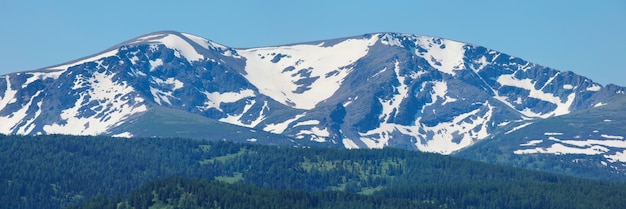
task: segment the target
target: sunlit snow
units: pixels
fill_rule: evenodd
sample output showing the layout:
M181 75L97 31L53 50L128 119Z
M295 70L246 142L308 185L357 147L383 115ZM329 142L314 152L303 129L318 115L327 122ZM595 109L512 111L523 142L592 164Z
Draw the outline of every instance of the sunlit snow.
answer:
M364 133L360 133L360 140L370 148L383 148L393 136L395 132L405 135L404 137L413 137L419 141L415 144L420 151L433 152L444 154L449 154L462 148L470 145L476 141L488 137L487 127L493 113L493 108L488 102L483 105L488 108L488 111L482 115L478 114L480 112L480 108L467 113L461 114L455 117L452 121L442 122L432 128L424 125L408 126L390 123L381 123L379 127ZM455 142L454 135L462 137L458 142ZM420 132L422 129L425 133Z
M555 132L545 132L544 135L547 136L559 136L563 135L563 133Z
M453 75L455 75L455 70L464 70L463 60L465 52L464 43L434 37L424 36L419 36L408 34L396 34L401 37L395 37L391 34L381 34L380 40L382 44L393 46L398 46L403 47L401 38L407 39L413 42L418 47L423 49L415 49L415 54L424 58L432 66L439 71Z
M112 137L123 138L132 138L133 136L133 134L129 132L125 132L121 133L112 135Z
M512 129L506 132L505 131L505 135L509 134L525 127L532 124L532 122L528 122L526 123L525 123L515 127Z
M540 90L534 88L534 81L530 79L516 79L513 74L508 75L503 75L498 77L497 82L504 86L509 86L516 87L528 90L530 92L528 96L529 97L538 99L555 104L557 107L552 111L546 114L540 115L531 111L527 109L520 111L527 116L533 117L537 116L540 117L545 118L553 116L557 116L567 114L570 112L569 109L573 102L576 96L576 93L572 93L568 95L567 100L563 101L558 97L550 93L547 93ZM495 98L507 103L505 98L499 98Z
M601 107L606 105L606 103L600 102L597 103L592 106L595 107Z
M212 108L222 111L221 106L222 103L233 103L245 98L254 97L255 95L254 91L249 89L245 89L238 92L226 92L222 93L218 92L201 92L207 97L207 101L203 104L205 105L198 108L205 110Z
M403 99L408 95L409 87L405 83L405 77L400 75L399 61L395 61L394 71L400 85L401 86L393 88L397 90L397 94L394 94L392 98L388 100L379 99L379 101L383 107L382 114L380 114L380 121L388 121L394 111L395 110L399 109L399 106Z
M544 141L542 140L531 140L524 144L520 144L520 146L533 146L538 144Z
M28 120L26 126L28 126L33 123L35 118L29 120L26 118L28 109L30 109L34 99L39 96L42 91L38 91L29 99L27 104L23 105L19 110L14 111L10 114L6 116L0 116L0 124L14 124L16 125L25 120ZM2 125L0 128L0 133L4 133L9 134L13 130L14 126ZM27 134L26 131L28 130L24 130L25 126L18 130L18 134ZM40 106L42 103L36 103ZM40 112L41 113L42 112L38 111L37 117Z
M431 38L433 37L419 36L417 44L428 51L426 52L421 52L416 49L415 53L423 57L428 61L430 65L442 72L450 74L455 76L455 70L464 70L463 60L465 51L464 46L466 44L459 42L443 39Z
M513 154L535 154L539 153L544 154L553 154L557 155L570 154L577 154L594 155L605 154L602 156L610 162L626 162L626 151L622 150L626 148L626 143L623 136L616 136L604 134L600 134L603 139L569 140L558 139L556 136L562 136L560 133L558 134L547 134L549 143L553 143L548 147L534 147L543 142L543 140L532 140L526 143L519 145L525 147L533 147L532 148L515 150ZM618 149L618 151L611 151L614 149ZM578 135L575 139L581 138Z
M160 59L153 60L155 61L149 60L149 62L151 67L150 68L150 72L152 72L158 67L163 65L163 60L159 58Z
M281 134L288 128L289 124L290 124L295 121L306 115L305 113L294 116L293 118L284 121L280 123L271 124L267 124L263 129L265 131L278 134Z
M301 126L313 125L317 125L321 122L317 120L309 120L305 121L299 122L292 126L294 127Z
M13 90L11 87L11 82L8 75L4 77L7 85L4 94L0 95L0 96L4 95L4 96L0 98L0 110L3 110L6 106L7 105L16 101L15 96L17 92L17 90ZM8 123L4 123L4 122L1 124L10 124ZM2 126L0 129L2 129L2 127L8 127L6 126ZM5 132L3 131L3 133L7 133Z
M350 149L358 149L359 147L354 141L348 138L343 138L342 143L343 144L345 148Z
M320 129L317 127L313 127L309 130L301 130L296 134L296 138L301 139L305 137L303 136L310 136L310 138L312 141L321 142L326 142L326 138L330 136L330 134L327 129L328 128Z
M622 140L625 138L622 136L616 136L604 134L601 134L601 137L608 139L617 139Z
M195 48L188 42L180 36L173 34L157 34L140 38L130 44L137 42L153 43L165 45L168 48L175 50L175 56L180 57L181 55L185 57L188 61L199 61L205 59L203 55L197 52Z
M587 88L586 90L589 91L599 91L601 90L601 86L597 85L598 84L593 84L592 86Z
M255 127L260 123L266 118L265 111L269 108L267 102L268 101L265 101L263 107L262 107L258 117L254 120L250 122L246 122L242 121L242 117L256 104L256 100L247 100L242 112L239 114L228 114L228 116L224 118L219 119L219 121L237 125L247 127Z
M151 78L155 81L154 82L160 85L167 85L171 87L173 92L174 91L177 90L183 87L184 87L184 83L174 78L168 78L165 81L159 78L153 77Z
M196 43L207 49L212 49L210 48L217 49L226 50L229 48L225 46L209 40L201 37L190 34L184 33L181 34L183 35L191 40Z
M136 90L124 82L121 83L112 81L114 74L96 73L84 83L89 83L91 88L86 91L80 93L80 97L71 108L63 110L60 116L66 122L61 124L57 123L43 126L44 131L49 134L66 134L89 135L98 135L111 128L130 116L147 110L146 105L132 105L127 102L131 99L138 103L144 102L142 98L136 97L131 98L127 96ZM99 102L99 105L90 109L97 113L89 117L82 117L80 111L83 105L92 101ZM97 116L106 115L104 118Z
M326 46L322 43L317 45L305 44L286 46L257 48L237 50L238 54L246 58L245 78L258 88L260 92L283 104L302 109L312 109L320 102L332 96L339 88L344 78L354 68L350 65L367 54L369 47L376 43L376 37L371 38L349 39L331 46ZM309 79L310 85L299 83L304 79ZM289 67L293 67L293 71L285 70ZM301 92L297 93L299 88Z
M616 162L626 162L626 151L621 151L623 152L616 152L615 154L611 155L604 155L605 158L609 159L609 162L615 163Z
M549 153L558 155L567 154L578 154L595 155L603 153L609 151L605 147L599 146L586 147L586 148L569 147L559 143L551 144L551 147L545 148L539 148L519 150L514 151L514 154L524 154L545 153Z

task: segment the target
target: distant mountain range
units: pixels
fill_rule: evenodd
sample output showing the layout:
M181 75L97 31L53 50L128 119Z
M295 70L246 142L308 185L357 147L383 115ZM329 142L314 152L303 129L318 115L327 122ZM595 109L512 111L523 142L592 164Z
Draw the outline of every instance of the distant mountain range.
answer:
M0 75L0 133L31 135L47 134L106 135L125 137L183 137L287 145L369 148L393 147L454 155L486 161L572 174L579 169L585 171L602 171L610 178L622 178L626 169L626 88L614 85L603 86L573 72L562 72L480 46L434 37L394 33L377 33L345 38L279 46L239 49L228 47L194 35L171 31L162 31L135 38L91 56L43 69ZM537 163L554 157L560 168L554 168L553 163Z

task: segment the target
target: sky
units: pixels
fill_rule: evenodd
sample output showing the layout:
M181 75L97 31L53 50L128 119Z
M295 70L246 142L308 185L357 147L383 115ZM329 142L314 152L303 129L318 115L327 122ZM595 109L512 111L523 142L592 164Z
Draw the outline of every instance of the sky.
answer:
M435 36L482 46L562 71L572 71L605 85L610 83L626 86L626 1L620 0L586 1L546 0L526 0L522 1L494 0L469 1L465 0L389 0L381 1L357 0L263 0L206 0L200 1L119 0L97 1L71 0L0 0L0 75L15 72L37 69L59 64L96 53L122 42L155 31L172 30L194 34L231 47L244 48L287 44L345 37L377 32L395 32Z

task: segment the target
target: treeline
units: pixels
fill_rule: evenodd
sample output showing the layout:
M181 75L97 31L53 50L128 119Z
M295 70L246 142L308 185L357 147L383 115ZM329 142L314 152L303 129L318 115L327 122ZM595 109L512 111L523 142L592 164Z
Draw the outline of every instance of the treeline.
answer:
M494 194L478 190L461 190L452 186L464 185L468 188L492 188L499 191L509 190L524 184L539 184L531 194L541 195L557 191L562 192L567 198L567 186L572 185L584 192L602 195L606 197L626 197L624 193L614 192L615 188L626 191L624 184L583 179L475 162L442 155L394 149L366 150L348 150L342 149L281 147L181 139L140 138L135 139L52 135L48 136L0 136L0 196L1 208L64 208L71 204L80 203L95 197L108 197L124 198L143 184L155 180L177 176L188 178L214 180L251 185L257 188L309 192L338 191L366 194L384 194L383 199L396 197L393 189L422 189L405 192L423 195L412 197L396 196L418 202L431 201L437 206L452 206L450 199L458 206L462 205L461 199L468 198L465 194L472 194L479 197L484 194ZM577 199L588 201L614 202L620 199L590 199L578 194ZM451 192L438 195L425 195L439 187L446 188ZM502 198L512 194L496 193ZM456 191L457 196L449 196ZM563 188L558 191L551 188Z

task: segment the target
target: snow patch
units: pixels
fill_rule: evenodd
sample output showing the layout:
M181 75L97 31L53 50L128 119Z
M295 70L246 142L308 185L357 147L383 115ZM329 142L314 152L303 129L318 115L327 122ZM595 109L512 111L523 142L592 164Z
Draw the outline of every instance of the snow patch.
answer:
M589 91L600 91L602 87L596 84L592 85L592 86L587 88L586 90Z
M625 138L622 136L614 136L605 134L601 134L601 137L608 139L615 139L622 140Z
M160 43L164 45L168 48L172 49L176 51L175 55L178 57L181 55L189 61L199 61L205 59L203 55L197 52L195 48L184 39L177 35L172 34L168 34L157 39L153 39L146 41L149 43Z
M348 101L344 102L343 105L345 107L349 106L350 104L358 99L358 97L357 95L354 99L350 97L349 99L348 97Z
M293 127L302 126L318 125L321 122L317 120L308 120L306 121L299 122L294 125L293 126Z
M583 140L562 140L552 137L548 138L553 141L559 142L580 147L587 147L591 146L596 145L606 146L616 148L626 148L626 141L622 141L623 138L618 140L597 140L593 139Z
M86 135L97 135L105 133L110 128L118 125L130 116L147 110L147 105L141 104L144 100L140 97L136 97L131 94L136 91L129 85L124 82L113 82L114 74L96 73L84 83L89 83L89 89L80 93L73 107L63 110L59 117L66 122L61 124L55 123L42 127L47 134L63 134ZM97 113L87 117L82 117L80 110L84 104L88 104L93 101L100 105L92 107L91 110ZM129 100L133 100L136 104L129 103Z
M46 72L34 72L24 73L30 75L32 75L22 84L22 88L26 88L27 86L35 81L40 80L44 80L48 78L56 79L64 72L62 71L50 71Z
M520 144L520 146L533 146L543 142L543 140L532 140L530 141L526 142L528 143Z
M551 141L555 143L546 148L542 147L537 147L529 149L522 149L514 151L514 154L537 154L535 153L562 155L565 154L581 154L592 155L605 154L604 157L613 163L619 161L626 162L626 151L621 152L617 151L612 155L608 153L613 149L626 149L626 142L622 136L612 136L603 134L602 137L608 139L598 140L593 139L581 140L564 140L551 136L547 137ZM531 142L519 146L535 146L542 142L532 144ZM538 141L536 139L530 142Z
M159 58L155 60L154 61L150 60L149 61L151 67L150 68L150 72L153 72L158 67L163 65L163 60Z
M254 97L255 95L254 90L246 89L239 92L226 92L222 93L218 92L206 92L208 91L201 92L207 97L207 101L203 104L205 105L198 107L203 110L207 110L211 108L214 108L222 112L221 105L223 103L233 103L245 98Z
M559 143L554 143L551 147L547 148L536 148L532 149L518 150L514 151L514 154L528 154L543 153L547 153L559 155L568 154L576 154L595 155L603 153L609 150L605 148L600 146L594 146L586 148L569 147Z
M593 107L601 107L607 105L606 103L599 102L595 104L594 103Z
M26 118L28 116L27 112L31 107L34 101L34 99L40 95L42 91L37 91L34 95L30 97L27 104L23 106L18 110L12 112L6 116L0 116L0 124L15 124L12 126L4 125L0 126L0 133L8 134L12 134L13 131L17 132L17 134L28 134L34 128L33 124L34 120L38 117L41 112L41 102L37 102L37 108L39 108L35 116L30 118L30 120ZM7 88L8 94L14 94L8 96L14 97L15 94L15 93L10 90L10 84ZM25 121L25 125L21 127L16 127L20 124ZM13 98L9 102L14 101L14 98ZM11 83L7 81L7 85ZM19 130L15 131L15 129L16 128Z
M123 138L132 138L133 136L133 134L129 132L122 132L124 133L120 133L112 135L112 137Z
M30 134L35 127L35 125L34 121L39 117L42 112L41 105L42 107L43 101L44 100L41 100L36 104L37 110L34 116L33 116L28 120L26 121L22 127L18 129L17 134L21 134L23 135ZM31 107L30 106L30 105L33 99L38 96L41 92L42 91L38 92L37 93L37 94L31 98L31 100L27 106Z
M12 90L11 87L11 82L8 75L4 77L5 79L6 85L7 83L6 89L3 95L5 96L3 97L1 97L0 100L0 110L3 110L6 106L7 105L16 101L15 94L16 96L17 90ZM2 133L8 133L8 131L2 131ZM1 124L12 124L10 123L4 123L4 122ZM0 131L2 128L3 127L0 127Z
M516 79L513 74L498 76L497 82L504 86L510 86L525 89L529 91L529 97L538 99L555 104L557 107L551 112L547 113L543 115L539 115L527 109L521 112L528 116L537 116L543 118L568 114L570 112L569 109L573 102L576 96L576 93L572 93L568 95L567 100L564 102L558 97L552 94L544 92L540 90L534 88L534 81L530 79ZM506 103L506 97L502 98L496 98Z
M626 162L626 151L621 151L623 152L616 152L615 154L611 155L604 155L604 157L608 159L610 163L621 162Z
M422 140L427 140L426 143L416 143L417 147L421 150L429 152L437 152L443 154L449 154L460 149L468 146L479 140L483 139L489 136L488 129L493 113L494 108L487 102L484 104L489 110L481 116L479 114L481 108L456 116L452 121L440 123L433 127L423 126L422 129L428 133L432 133L433 135L431 139L423 136ZM455 135L460 135L461 139L456 143L453 137Z
M393 136L394 134L399 133L405 136L412 137L418 142L414 144L419 150L427 152L434 152L444 154L448 154L470 145L476 141L486 138L489 134L487 131L493 112L493 107L487 102L483 105L489 109L482 115L480 115L481 108L474 110L470 112L458 115L448 122L443 122L433 127L430 127L422 125L408 126L390 123L381 123L377 129L370 130L365 133L360 133L360 140L369 148L383 148ZM455 139L454 135L462 137Z
M320 102L332 96L339 88L344 79L352 70L352 64L368 53L369 47L375 44L378 39L373 38L349 39L331 46L305 44L286 46L257 48L237 50L237 53L246 58L245 75L246 79L256 86L260 92L283 104L302 109L312 109ZM285 70L293 67L293 71Z
M343 137L342 142L345 148L350 149L358 149L359 147L355 142L350 139L346 138L344 138Z
M171 78L171 77L166 80L165 81L159 78L153 77L151 78L155 81L154 82L160 85L168 85L172 87L172 91L174 91L184 87L184 83L174 78Z
M284 121L285 122L273 124L266 124L266 126L262 129L265 131L278 134L281 134L288 128L289 124L290 124L295 121L306 115L305 113L297 115L295 117Z
M237 125L247 127L253 127L257 125L257 124L252 123L248 124L243 123L241 120L242 116L249 111L252 106L256 103L256 100L248 100L250 101L246 101L246 105L244 107L243 111L239 114L228 114L227 117L219 119L219 121ZM259 117L261 117L262 119L263 115L261 113Z
M513 128L514 129L508 130L510 131L505 132L505 135L507 135L518 130L523 128L527 126L532 124L532 122L527 122L529 123L525 123Z
M554 132L545 132L544 135L547 136L562 136L563 134L564 133Z
M565 84L563 87L563 89L569 90L574 89L574 86L569 84Z
M414 50L416 54L423 57L428 61L430 65L442 72L450 74L455 76L455 70L464 70L464 64L463 60L465 52L464 43L443 39L422 36L418 38L416 44L427 51L423 52L418 49Z
M305 135L310 136L312 141L321 142L326 142L326 137L328 137L331 135L330 134L327 129L328 128L321 129L317 127L314 127L309 130L301 130L296 134L296 138L300 139L304 138Z
M170 105L171 105L171 103L169 99L171 97L173 98L172 92L166 92L153 87L150 87L150 91L156 103L160 105L164 102Z
M464 64L463 60L465 52L465 45L464 43L438 38L426 36L419 36L407 34L379 34L381 44L392 46L404 47L401 39L412 41L415 45L415 54L422 57L428 61L431 66L440 71L448 74L455 75L455 70L464 70Z
M216 49L219 51L221 51L222 55L223 55L236 58L240 58L240 56L235 54L233 54L231 49L225 46L212 41L201 37L190 34L184 33L180 33L184 36L188 38L197 44L207 49Z
M399 61L396 60L395 63L394 71L400 85L399 87L393 87L398 93L393 95L392 99L386 100L379 99L379 101L383 107L382 114L380 114L380 121L387 121L395 115L391 115L395 110L399 109L399 105L408 94L409 88L404 82L406 78L400 75Z

